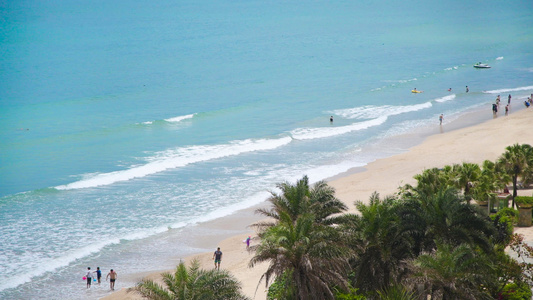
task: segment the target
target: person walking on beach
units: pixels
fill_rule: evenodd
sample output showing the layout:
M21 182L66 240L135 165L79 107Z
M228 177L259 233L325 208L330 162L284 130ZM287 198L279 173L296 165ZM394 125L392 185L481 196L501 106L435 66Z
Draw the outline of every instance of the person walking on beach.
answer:
M100 286L102 274L100 269L98 266L97 269L95 272L92 273L96 273L97 281Z
M251 236L247 236L249 237L245 240L246 244L246 249L249 250L251 238Z
M113 290L114 290L115 282L117 278L117 274L112 268L109 273L108 273L106 277L106 282L109 277L110 279L110 289Z
M91 287L92 277L92 273L90 269L92 268L88 267L87 270L86 278L87 282L87 288L90 288Z
M469 89L467 85L466 87L466 93L470 92L469 91Z
M443 115L442 113L439 117L440 125L442 125L443 119Z
M216 270L217 268L217 263L218 265L218 270L220 270L220 265L223 253L220 251L220 247L218 247L216 251L215 251L213 256L215 267Z

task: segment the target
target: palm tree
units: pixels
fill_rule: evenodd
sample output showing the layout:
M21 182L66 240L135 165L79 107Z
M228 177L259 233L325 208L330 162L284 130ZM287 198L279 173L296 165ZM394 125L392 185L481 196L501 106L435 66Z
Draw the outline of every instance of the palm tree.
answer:
M512 178L507 174L500 164L493 162L489 160L485 160L482 165L482 176L487 176L493 179L494 184L498 190L502 190L506 187L507 183L511 182Z
M241 294L241 289L240 284L228 271L224 270L220 271L211 269L207 270L200 269L198 261L194 260L188 270L183 262L178 265L174 274L164 273L163 276L164 287L151 280L144 280L128 291L136 292L149 299L174 300L216 300L220 299L237 300L244 300L248 298Z
M420 256L412 262L413 278L429 284L431 288L432 299L493 299L488 289L497 279L492 264L487 256L481 255L468 245L464 244L455 247L449 244L443 243L438 243L437 251L426 254Z
M477 246L482 248L486 252L491 251L492 247L489 237L494 233L495 229L489 218L481 213L476 207L467 203L457 194L457 190L453 188L448 188L440 191L433 195L414 195L415 197L406 200L398 207L397 212L400 217L403 230L407 230L415 243L413 246L416 254L419 251L431 251L435 249L435 240L441 240L456 246L463 243Z
M402 265L403 260L411 257L411 240L406 232L402 231L393 198L380 199L378 194L374 193L371 197L368 205L356 201L356 207L361 215L350 215L349 220L342 228L350 247L355 251L355 257L351 262L354 278L353 286L364 292L370 292L385 289L401 275Z
M281 192L280 194L274 193L268 200L273 206L269 209L258 209L256 212L270 218L270 220L256 223L251 226L258 228L258 235L261 239L261 244L249 248L256 253L249 263L250 267L262 262L271 262L263 277L267 286L275 278L290 277L285 282L289 285L286 290L293 294L293 299L333 299L333 292L331 288L334 284L343 289L347 289L346 272L350 250L342 239L338 226L344 219L340 214L348 208L334 196L334 189L328 186L325 182L321 181L310 187L308 177L305 176L294 185L286 182L277 185Z
M271 197L267 201L271 203L272 207L268 209L264 208L257 209L256 213L261 214L274 220L271 221L263 222L259 222L253 225L254 226L260 228L273 226L280 222L281 214L285 214L289 218L290 222L294 222L300 215L309 211L309 197L310 189L307 176L304 176L303 178L297 181L294 185L287 182L277 184L276 187L282 192L279 194L271 191Z
M309 202L310 200L310 210L315 216L315 222L326 225L332 225L342 223L344 219L340 214L347 210L347 206L335 196L335 190L324 181L320 181L315 183L310 191Z
M259 222L251 225L258 228L270 227L279 223L281 213L287 214L290 222L294 222L301 214L310 212L314 214L315 218L315 222L330 225L336 224L344 219L338 215L348 209L345 204L335 197L335 190L322 180L310 187L308 177L304 176L303 178L297 181L295 185L286 182L278 184L277 187L282 192L279 194L272 192L270 197L267 201L273 205L270 209L262 208L255 211L272 220Z
M264 228L259 234L262 243L251 248L255 253L248 266L253 267L260 262L270 262L267 270L261 278L267 286L275 278L290 277L285 281L287 293L292 293L288 299L334 299L333 285L345 290L348 286L346 279L346 275L349 253L349 249L344 245L339 228L314 222L316 217L313 213L302 213L294 221L290 213L282 211L278 214L279 222L275 225Z
M449 185L450 179L449 180L451 168L447 165L444 169L434 168L425 170L420 174L415 175L414 177L417 181L417 187L412 189L416 189L416 193L421 194L426 194L428 195L433 194Z
M471 187L475 185L481 175L481 170L478 164L471 163L463 163L462 165L456 164L452 167L455 174L455 181L457 188L462 189L464 192L465 200L466 198L468 202L471 198L471 194L470 191Z
M506 147L506 152L503 153L498 160L498 164L512 177L513 187L513 200L512 205L514 208L515 204L514 199L517 195L517 187L518 177L523 176L528 177L532 171L533 167L533 149L530 145L526 144L518 145L520 144L514 144L514 145Z

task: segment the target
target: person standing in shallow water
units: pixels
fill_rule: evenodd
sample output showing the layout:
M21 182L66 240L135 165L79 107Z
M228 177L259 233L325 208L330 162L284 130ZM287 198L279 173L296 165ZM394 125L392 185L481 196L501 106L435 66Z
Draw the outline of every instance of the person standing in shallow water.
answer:
M333 116L330 116L330 123L333 123Z
M508 104L512 103L511 102L511 94L509 94L508 97Z
M96 273L97 277L97 281L99 285L101 282L101 278L102 276L101 271L99 267L97 267L97 270L93 273Z
M443 115L442 113L439 117L440 126L441 124L442 126L443 119Z
M220 251L220 247L218 247L216 251L215 250L213 257L215 266L215 270L216 269L220 270L220 265L223 253ZM217 266L218 264L218 268Z
M108 273L106 277L106 282L109 277L110 279L110 289L113 290L114 290L115 282L117 278L117 274L112 268L109 273Z
M469 91L469 89L467 85L466 87L466 93L470 92Z
M92 273L89 266L87 269L86 279L87 281L87 288L90 288L91 287L92 277Z

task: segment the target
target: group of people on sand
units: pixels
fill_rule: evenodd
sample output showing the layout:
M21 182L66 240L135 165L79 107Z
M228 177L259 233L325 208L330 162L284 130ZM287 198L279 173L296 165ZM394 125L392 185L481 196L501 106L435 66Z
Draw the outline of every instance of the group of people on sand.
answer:
M87 281L87 288L90 288L93 278L93 274L96 274L96 279L94 280L98 282L99 285L101 283L102 273L99 266L96 271L91 271L91 267L87 267L87 272L85 276L84 277ZM110 280L110 289L114 291L115 282L117 278L117 274L112 268L109 273L108 273L106 277L106 282L109 278Z
M493 114L497 114L498 111L500 106L501 100L500 95L498 95L495 101L496 102L492 104L492 108ZM508 102L506 106L505 107L505 115L509 115L508 114L510 108L511 100L512 97L510 93L508 96Z

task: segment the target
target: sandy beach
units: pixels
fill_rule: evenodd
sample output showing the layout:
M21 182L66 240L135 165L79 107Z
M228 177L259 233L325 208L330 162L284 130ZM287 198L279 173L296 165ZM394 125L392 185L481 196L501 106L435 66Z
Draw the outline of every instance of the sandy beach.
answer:
M398 187L408 183L415 183L413 176L428 168L439 167L449 164L466 162L481 163L485 160L495 160L505 151L505 147L517 143L533 143L533 133L530 129L533 113L532 109L523 109L508 116L500 116L477 125L433 135L429 137L419 145L413 147L404 153L370 163L362 170L350 173L342 174L329 181L329 184L335 188L337 197L346 203L352 212L354 200L366 201L373 192L377 191L382 196L391 194L396 192ZM255 236L254 232L250 229L249 233L236 236L220 241L216 241L224 253L222 264L222 268L229 270L242 284L244 293L252 299L266 299L266 289L263 282L258 288L259 279L266 269L266 265L261 265L252 269L248 268L248 262L251 254L246 251L243 241L248 234ZM187 257L186 262L196 257L204 268L213 268L212 252ZM124 288L102 299L142 299L137 295L129 293ZM516 232L525 235L525 241L533 241L533 228L517 228ZM153 273L146 277L157 279L159 273Z

